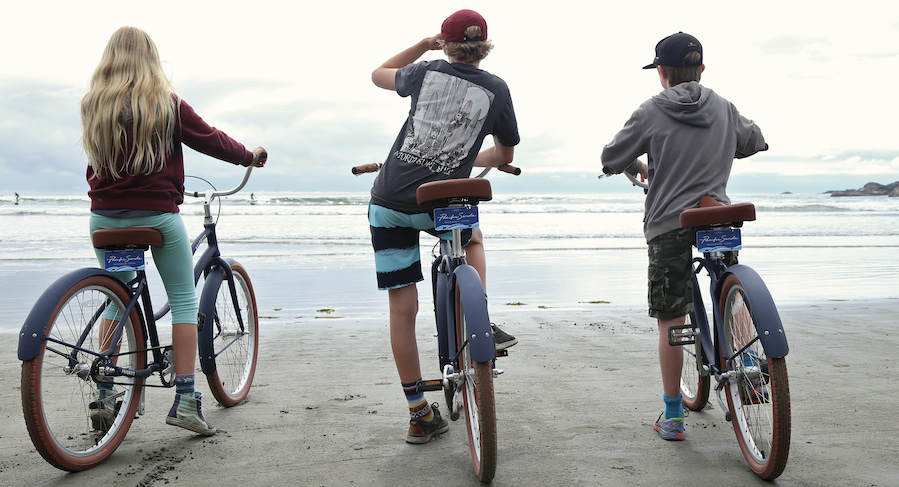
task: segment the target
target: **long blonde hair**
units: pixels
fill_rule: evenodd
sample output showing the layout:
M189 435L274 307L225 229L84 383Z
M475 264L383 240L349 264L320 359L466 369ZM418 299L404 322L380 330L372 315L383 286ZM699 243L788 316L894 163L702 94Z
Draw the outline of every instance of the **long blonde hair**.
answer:
M166 154L172 151L179 99L164 71L155 45L151 38L141 29L126 26L119 29L110 38L100 62L92 76L89 90L81 101L82 143L95 177L106 173L114 179L141 174L149 174L164 167ZM124 165L116 165L120 159L124 160Z

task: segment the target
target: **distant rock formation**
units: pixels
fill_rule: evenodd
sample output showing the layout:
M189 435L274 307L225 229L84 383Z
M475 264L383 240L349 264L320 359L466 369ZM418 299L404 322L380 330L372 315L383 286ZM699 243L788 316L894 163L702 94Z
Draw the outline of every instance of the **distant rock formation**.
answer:
M834 197L841 196L879 196L886 195L890 197L899 197L899 181L887 185L883 185L875 182L870 182L861 188L857 189L849 189L841 191L835 191L833 190L825 192L830 194Z

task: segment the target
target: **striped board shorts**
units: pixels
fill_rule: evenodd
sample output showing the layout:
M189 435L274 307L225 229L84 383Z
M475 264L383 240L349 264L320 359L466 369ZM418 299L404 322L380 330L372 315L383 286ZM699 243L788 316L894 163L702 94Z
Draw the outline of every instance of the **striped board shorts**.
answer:
M408 214L370 203L368 212L373 247L375 252L375 264L378 287L382 290L396 289L411 285L423 280L420 258L419 233L424 231L443 239L448 239L452 236L450 231L436 232L433 217L428 213ZM463 245L467 245L471 237L471 228L462 231Z

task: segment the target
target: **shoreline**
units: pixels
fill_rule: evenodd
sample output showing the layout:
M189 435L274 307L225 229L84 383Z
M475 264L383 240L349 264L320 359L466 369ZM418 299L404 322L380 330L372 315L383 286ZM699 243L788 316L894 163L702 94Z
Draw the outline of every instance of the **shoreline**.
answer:
M68 474L51 467L35 452L22 419L15 334L0 333L4 359L0 365L0 438L0 476L7 485L216 485L226 481L281 485L400 485L404 481L450 485L479 485L472 473L463 422L451 422L450 431L426 445L407 445L403 440L407 414L389 348L386 320L376 315L363 318L311 319L298 326L283 318L261 324L259 364L248 402L227 410L215 404L201 375L197 387L208 399L203 410L220 433L207 439L164 424L172 391L149 390L146 414L135 421L125 440L108 462L81 474ZM535 309L491 305L492 320L521 340L497 365L506 371L495 381L499 444L496 486L713 484L766 485L747 468L731 429L712 398L710 407L687 417L687 442L665 443L651 428L662 405L655 348L655 326L642 308L611 304ZM881 379L899 372L899 365L892 359L899 344L895 323L899 300L831 301L779 307L791 348L787 361L791 385L792 435L790 458L778 486L896 485L899 477L893 461L899 452L890 414L899 395L899 382ZM438 376L432 317L424 304L418 322L419 347L425 377ZM443 403L442 393L428 393L429 400Z

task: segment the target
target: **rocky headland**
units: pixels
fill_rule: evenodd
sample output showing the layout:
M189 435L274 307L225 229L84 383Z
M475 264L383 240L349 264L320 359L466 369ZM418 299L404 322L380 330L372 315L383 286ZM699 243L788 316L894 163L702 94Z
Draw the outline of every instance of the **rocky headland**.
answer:
M881 196L885 195L891 197L899 197L899 181L887 185L871 182L858 189L850 189L839 191L832 190L825 192L834 197L851 196Z

